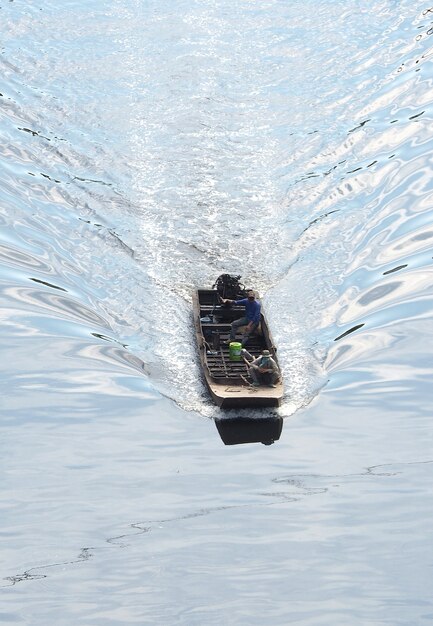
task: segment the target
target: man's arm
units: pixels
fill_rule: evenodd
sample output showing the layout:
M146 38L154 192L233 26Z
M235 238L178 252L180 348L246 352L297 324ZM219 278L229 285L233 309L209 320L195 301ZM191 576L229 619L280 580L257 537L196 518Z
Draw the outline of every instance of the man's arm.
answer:
M224 304L241 304L245 305L247 301L247 299L234 300L232 299L224 299L220 297L220 301Z
M270 358L265 366L261 368L259 366L259 371L262 373L269 373L274 372L280 375L279 367L273 358Z

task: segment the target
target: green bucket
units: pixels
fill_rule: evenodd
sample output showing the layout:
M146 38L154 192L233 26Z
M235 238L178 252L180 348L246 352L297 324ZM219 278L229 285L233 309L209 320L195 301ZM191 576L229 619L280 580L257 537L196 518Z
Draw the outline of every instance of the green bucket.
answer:
M229 347L229 359L232 361L240 361L242 357L241 356L242 344L238 342L230 342Z

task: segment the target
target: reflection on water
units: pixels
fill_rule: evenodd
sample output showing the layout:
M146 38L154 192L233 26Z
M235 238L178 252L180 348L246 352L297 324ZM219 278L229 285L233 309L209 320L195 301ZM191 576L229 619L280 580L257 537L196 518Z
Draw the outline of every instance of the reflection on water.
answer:
M281 417L276 416L271 418L249 418L245 417L221 419L215 419L215 423L219 434L225 445L235 445L239 444L260 442L266 445L271 445L280 438L281 433L283 426L283 421Z
M164 615L164 621L191 620L190 612L197 616L192 622L216 624L224 609L216 608L205 600L209 574L213 581L213 599L219 604L227 596L231 598L230 587L236 587L236 600L230 602L228 621L235 615L238 623L260 624L265 617L275 623L288 623L297 619L309 624L322 621L323 612L332 615L333 623L344 625L352 614L356 623L388 622L390 608L397 598L401 623L427 623L431 605L428 599L429 579L405 581L404 570L416 573L418 564L410 555L422 559L423 542L419 539L420 519L411 513L395 520L399 499L404 498L408 505L418 504L430 476L431 458L412 463L392 463L360 468L352 472L278 473L255 477L257 485L247 498L238 493L237 504L220 505L219 488L211 480L207 482L208 491L187 510L177 509L175 502L170 512L119 524L109 532L92 538L93 542L61 559L45 561L29 569L11 570L2 585L3 598L13 598L15 589L31 598L38 612L46 612L31 589L36 580L46 579L45 598L63 597L64 577L78 594L83 583L90 584L97 572L105 578L111 590L126 598L118 624L133 622L138 615L145 624L154 615ZM102 609L85 598L82 606L70 609L72 616L83 615L87 621L98 620ZM261 581L268 593L277 592L272 602L266 603L265 594L255 592L248 603L241 602L250 586ZM219 471L220 486L231 495L233 477ZM152 595L164 587L177 604L177 611L159 594L152 599ZM107 594L104 606L111 613L118 604L117 594ZM289 597L296 599L297 607L291 602L277 602L289 583ZM405 540L398 552L392 552L394 537ZM423 514L431 513L431 500L426 500L422 509ZM146 575L146 583L137 584L136 578L140 572ZM317 586L313 592L307 586L313 577ZM422 604L411 600L418 595L427 599ZM331 599L338 602L338 611L329 605ZM13 616L15 604L8 602L7 607ZM353 589L354 577L363 583ZM247 560L241 558L245 548L249 552ZM197 606L192 597L203 599ZM314 562L314 574L307 566ZM369 552L375 550L374 564Z
M3 467L0 501L4 545L1 623L70 624L288 624L319 625L422 624L432 622L431 569L425 545L431 545L431 442L432 194L432 10L417 0L388 3L270 2L264 4L222 0L195 2L44 0L36 3L5 2L1 8L3 32L0 60L0 388L0 444ZM278 413L222 412L211 404L200 376L192 322L191 293L196 287L209 287L222 272L237 274L262 296L284 376L286 395Z

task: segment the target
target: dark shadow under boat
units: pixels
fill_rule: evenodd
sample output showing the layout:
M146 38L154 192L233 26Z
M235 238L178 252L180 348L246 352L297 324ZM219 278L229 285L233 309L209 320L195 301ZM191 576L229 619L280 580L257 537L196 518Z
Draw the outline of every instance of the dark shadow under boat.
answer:
M215 419L215 424L221 438L225 445L235 445L249 443L261 443L265 445L270 445L279 439L282 431L283 421L281 417L276 416L271 418L255 418L243 417Z

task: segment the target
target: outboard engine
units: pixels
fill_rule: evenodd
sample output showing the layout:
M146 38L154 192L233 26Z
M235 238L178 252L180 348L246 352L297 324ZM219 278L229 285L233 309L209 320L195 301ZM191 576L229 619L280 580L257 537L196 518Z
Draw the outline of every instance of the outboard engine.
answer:
M221 298L228 299L238 299L246 297L246 290L244 285L240 281L241 276L234 276L227 274L221 274L217 279L214 284L212 288L216 288L217 292Z

